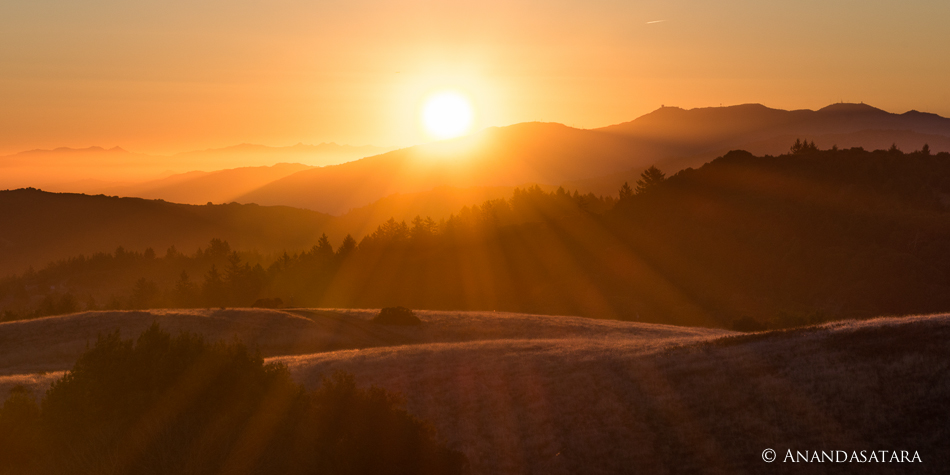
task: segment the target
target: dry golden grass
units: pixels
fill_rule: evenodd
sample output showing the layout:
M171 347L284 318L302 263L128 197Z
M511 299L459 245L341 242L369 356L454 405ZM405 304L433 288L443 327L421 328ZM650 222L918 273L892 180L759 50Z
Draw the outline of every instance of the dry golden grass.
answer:
M684 472L751 473L770 471L857 473L894 470L894 466L765 464L759 456L764 448L803 450L918 450L926 465L914 467L916 473L937 473L948 461L946 420L950 417L950 344L950 315L936 315L835 323L787 331L741 334L720 330L585 319L486 312L416 312L424 324L417 327L390 327L369 323L375 310L229 310L97 312L0 325L0 390L4 392L18 382L40 390L59 374L28 374L64 369L97 333L120 327L130 337L155 320L168 329L198 331L213 339L237 337L260 347L263 353L286 363L296 379L313 388L323 376L342 369L355 374L362 385L375 385L404 394L409 411L432 423L443 440L468 456L474 473L680 473Z
M921 456L932 461L922 471L936 471L947 458L946 401L950 400L949 318L943 315L838 323L793 331L726 336L722 332L616 323L629 331L622 336L607 336L581 330L576 336L545 339L511 339L380 348L281 358L299 381L316 385L320 375L342 370L358 374L361 382L404 393L410 411L433 423L450 446L467 453L475 473L681 473L685 472L754 473L767 468L759 456L764 448L813 450L850 449L922 450ZM795 471L880 472L881 466L798 467ZM773 464L771 471L789 470Z
M64 370L70 367L79 355L100 335L119 329L124 338L134 338L155 321L171 333L188 331L201 334L211 340L239 340L259 349L264 356L304 354L335 350L397 345L508 339L593 338L625 339L634 336L642 340L671 335L722 335L722 331L592 320L573 317L556 317L490 312L418 312L427 325L411 328L372 324L370 320L379 310L340 310L200 309L137 311L95 311L23 321L0 323L0 376Z

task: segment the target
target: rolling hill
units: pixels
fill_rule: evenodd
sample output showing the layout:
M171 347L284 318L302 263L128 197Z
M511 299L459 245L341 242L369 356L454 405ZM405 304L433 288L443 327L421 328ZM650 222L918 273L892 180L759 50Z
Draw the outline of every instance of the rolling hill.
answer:
M156 199L185 204L227 203L244 194L276 180L300 171L313 168L299 163L280 163L270 166L233 168L207 172L195 171L172 175L164 178L127 185L117 185L99 182L65 184L52 187L48 191L66 191L90 194L103 194L117 196Z
M280 204L340 214L395 193L423 192L436 187L517 186L529 183L567 187L597 194L614 194L624 181L635 181L642 170L655 163L668 172L699 166L732 149L750 149L762 155L786 153L794 138L817 139L824 146L883 148L899 142L903 150L912 151L929 142L932 151L950 151L950 119L914 111L896 115L862 104L835 104L816 111L807 110L785 111L754 104L686 110L667 106L630 122L588 131L550 123L527 123L489 129L465 138L407 148L347 163L298 172L239 197L237 201L273 205Z
M438 219L488 200L511 197L514 187L481 187L463 188L440 187L426 192L395 194L341 216L332 216L304 209L232 203L208 205L170 203L163 200L69 193L53 193L32 189L0 190L0 212L5 224L0 230L0 276L22 272L30 266L39 268L50 262L81 254L90 255L97 252L112 252L119 246L139 252L149 247L160 253L174 245L181 252L190 253L215 238L226 240L237 249L263 252L298 251L313 246L322 233L326 233L336 247L348 233L358 238L373 232L382 223L393 217L398 221L411 222L416 215L431 216ZM283 164L272 167L255 167L207 173L198 172L161 180L165 186L143 194L177 194L182 197L220 196L227 191L215 188L220 183L230 183L236 186L304 166Z
M127 339L157 320L165 329L198 331L213 339L243 338L273 360L286 363L293 377L311 388L319 385L320 377L341 370L353 373L359 385L374 385L403 394L408 411L432 424L441 440L466 454L473 474L678 472L753 473L769 470L784 473L890 473L897 467L919 473L939 473L948 461L945 443L950 385L947 381L950 315L934 315L839 322L784 331L742 334L719 330L565 317L485 312L417 312L424 324L417 327L389 327L369 322L376 310L287 309L283 310L228 309L179 311L95 312L0 324L0 394L5 395L13 385L22 384L38 394L57 377L97 334L120 328ZM911 465L884 462L803 464L785 461L787 451L889 451L907 450L922 460ZM765 448L774 448L779 457L771 466L761 459Z
M28 266L40 266L49 261L83 253L109 252L120 246L139 251L149 247L160 253L172 246L187 252L207 244L212 237L226 240L238 248L267 252L311 247L333 218L316 212L285 207L269 207L236 204L194 206L134 198L48 193L33 189L0 191L0 212L5 224L0 230L0 273L20 272Z
M476 187L521 186L528 183L557 184L570 179L594 177L641 162L637 157L650 156L649 147L623 137L548 123L525 123L506 127L490 128L468 137L407 148L343 164L302 171L276 181L241 197L236 200L268 205L278 203L334 214L341 214L396 193L418 193L442 186L463 188Z

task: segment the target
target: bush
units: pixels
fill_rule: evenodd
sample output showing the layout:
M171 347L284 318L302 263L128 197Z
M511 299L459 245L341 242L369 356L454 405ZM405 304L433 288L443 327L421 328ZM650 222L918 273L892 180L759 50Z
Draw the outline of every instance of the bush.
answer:
M11 390L8 398L0 409L0 473L6 473L7 467L29 467L39 454L40 435L39 431L40 409L32 395L25 387L18 385Z
M381 310L373 320L374 323L392 325L400 325L404 326L421 325L422 321L417 317L415 315L412 310L399 306L395 307L389 307L381 309Z
M217 473L282 474L327 473L354 474L462 473L465 457L438 444L430 427L401 409L398 398L378 388L359 389L351 375L340 374L325 380L316 392L308 392L291 380L287 369L279 364L265 364L262 358L239 343L206 343L200 336L184 333L174 338L154 324L135 341L121 339L117 332L99 338L95 346L82 355L70 372L53 384L32 418L20 393L11 395L0 414L0 428L7 428L5 421L17 417L17 427L36 432L41 450L26 459L1 461L15 472L117 474ZM26 469L41 461L40 469Z

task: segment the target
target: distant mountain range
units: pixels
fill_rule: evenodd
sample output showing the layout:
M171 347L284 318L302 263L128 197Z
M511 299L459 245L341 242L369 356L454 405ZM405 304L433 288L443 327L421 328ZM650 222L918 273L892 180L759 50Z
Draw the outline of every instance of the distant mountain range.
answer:
M919 150L926 142L933 151L950 151L950 119L933 114L911 111L901 114L895 114L864 104L839 103L817 110L797 110L789 111L769 108L759 104L752 104L686 110L674 107L664 107L633 121L603 128L597 130L629 137L639 141L652 143L665 151L665 156L656 160L656 164L666 171L673 172L689 167L697 167L731 150L742 149L758 155L776 155L787 152L796 138L814 141L819 148L826 149L836 145L840 148L862 147L869 150L889 148L893 144L906 151ZM603 188L603 180L610 183L608 189L613 189L620 178L574 183L581 188ZM626 179L639 175L640 168L620 175Z
M148 183L174 175L191 173L199 170L216 171L226 169L270 166L282 163L295 163L311 167L338 164L385 152L391 149L372 146L354 146L323 143L316 145L300 144L284 147L245 144L229 147L180 153L168 156L152 155L130 152L119 147L110 148L92 147L82 149L60 148L49 150L33 150L0 157L0 188L39 187L53 191L85 192L97 194L128 187L127 192L142 193L169 183ZM269 176L273 179L279 178L271 171ZM214 200L204 199L202 203Z
M112 196L135 197L151 199L161 199L172 202L186 204L227 203L252 190L294 173L314 167L297 163L281 163L271 166L247 167L219 170L210 172L196 171L172 175L164 178L137 183L121 185L98 181L76 182L69 186L69 191L91 194L104 194Z
M700 165L733 149L746 149L759 155L786 153L795 138L808 139L825 148L862 146L871 149L889 147L892 143L905 150L919 149L925 142L935 151L950 151L950 119L914 111L896 115L862 104L837 104L815 111L807 110L785 111L752 104L735 106L686 110L667 106L630 122L588 131L551 123L527 123L488 129L469 137L407 148L343 164L300 171L241 196L236 201L273 205L280 204L339 214L394 193L420 192L439 186L514 186L531 183L561 186L599 194L615 194L624 181L633 181L644 168L655 164L668 173Z
M396 216L430 215L437 219L461 206L509 194L513 187L537 184L599 194L616 194L623 182L634 182L645 167L655 164L668 173L700 165L733 149L743 149L762 156L785 153L797 137L813 141L821 148L842 147L887 148L894 144L908 152L928 144L934 152L950 151L950 119L915 111L896 115L864 104L841 103L816 110L778 110L755 104L685 110L667 106L626 123L591 130L577 129L554 123L526 123L489 128L471 136L381 153L384 149L330 144L271 147L247 144L160 157L132 153L118 148L61 149L27 152L0 158L0 187L35 186L50 190L151 198L194 204L234 202L292 206L340 216L352 211L371 222L386 213ZM62 175L58 183L50 183L49 171ZM100 179L88 177L91 169L99 169ZM125 183L102 179L111 176L125 179ZM193 171L198 163L213 171Z

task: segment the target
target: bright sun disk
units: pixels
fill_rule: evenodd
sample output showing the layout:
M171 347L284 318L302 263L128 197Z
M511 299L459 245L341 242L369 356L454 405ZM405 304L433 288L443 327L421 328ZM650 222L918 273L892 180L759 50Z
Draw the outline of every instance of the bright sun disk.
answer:
M473 109L468 99L460 93L452 91L447 91L434 94L428 97L424 104L422 112L422 122L426 132L433 137L439 139L445 139L460 136L469 131L473 120Z

